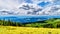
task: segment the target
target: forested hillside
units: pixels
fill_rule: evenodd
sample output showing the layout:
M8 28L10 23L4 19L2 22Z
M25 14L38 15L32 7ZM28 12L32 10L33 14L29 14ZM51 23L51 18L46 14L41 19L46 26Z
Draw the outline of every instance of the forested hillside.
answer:
M6 21L4 20L0 20L0 25L7 26L15 26L28 27L35 27L48 28L60 28L60 18L52 18L44 21L32 22L25 23L15 22L11 22L10 20Z

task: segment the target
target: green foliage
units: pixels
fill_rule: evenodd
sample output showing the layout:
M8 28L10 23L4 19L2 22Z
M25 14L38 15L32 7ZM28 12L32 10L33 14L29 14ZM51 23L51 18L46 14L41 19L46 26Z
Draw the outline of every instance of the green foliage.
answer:
M36 27L49 28L60 28L60 19L58 18L52 18L44 21L40 21L31 23L23 23L23 24L19 22L11 22L10 20L6 21L4 20L0 20L0 25L9 26L17 26L30 27Z
M60 28L60 19L58 18L53 18L43 21L36 22L28 24L25 24L25 28L26 26L31 27L38 27L49 28Z
M0 20L0 25L9 26L21 26L22 24L18 22L11 22L10 20L6 21L4 20Z
M60 19L58 18L53 18L55 19L50 19L45 21L45 22L53 25L53 27L57 28L57 25L60 24Z
M40 23L33 23L31 24L27 24L24 26L31 27L40 27L41 26Z

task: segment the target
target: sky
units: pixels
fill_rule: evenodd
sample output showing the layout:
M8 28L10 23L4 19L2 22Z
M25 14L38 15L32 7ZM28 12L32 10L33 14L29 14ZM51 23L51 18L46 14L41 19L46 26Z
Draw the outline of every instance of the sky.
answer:
M48 11L50 11L51 9L50 9L52 6L55 6L55 5L60 5L60 0L0 0L0 15L28 15L29 12L31 15L40 15L43 14L44 15L43 12L48 13ZM30 7L30 9L29 10L25 10L25 9L18 9L22 7L24 8L26 8L26 7L23 7L24 5L26 6L26 5L28 5L28 7ZM42 9L42 11L38 11L38 9ZM31 9L32 6L34 8L34 10L33 9ZM48 7L50 10L47 11ZM60 12L59 9L58 12ZM34 10L36 10L34 11ZM35 12L36 11L36 12ZM49 15L49 14L48 14ZM54 15L55 15L55 14Z

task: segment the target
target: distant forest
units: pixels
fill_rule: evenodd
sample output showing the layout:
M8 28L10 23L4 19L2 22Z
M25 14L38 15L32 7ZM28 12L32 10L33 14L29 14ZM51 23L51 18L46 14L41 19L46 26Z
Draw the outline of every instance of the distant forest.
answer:
M17 22L13 22L9 20L8 21L2 20L0 20L0 25L7 26L12 26L25 27L30 27L43 28L60 28L60 18L53 18L43 21L32 22L24 23Z

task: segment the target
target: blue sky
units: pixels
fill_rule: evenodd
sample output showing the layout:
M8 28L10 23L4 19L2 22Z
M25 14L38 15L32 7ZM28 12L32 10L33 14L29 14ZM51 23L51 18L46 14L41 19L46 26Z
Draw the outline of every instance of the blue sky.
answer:
M36 10L40 8L42 9L42 8L45 8L45 9L43 9L43 11L49 8L48 6L49 6L50 4L60 5L60 0L0 0L0 11L4 10L9 11L10 13L13 12L13 13L17 13L17 14L26 14L28 11L33 12L33 10L23 10L23 9L19 9L19 7L22 7L22 5L25 5L28 4L30 6L32 5ZM3 13L3 14L7 14L7 13ZM45 8L45 7L48 7L48 8ZM47 6L47 5L49 5ZM53 5L52 5L53 6ZM0 14L1 14L1 13Z
M46 6L46 5L50 4L50 2L46 2L42 1L43 2L36 4L42 7ZM32 5L33 1L29 0L25 0L26 3L31 3Z
M25 0L25 2L30 3L34 3L30 0Z
M40 2L42 3L38 3L38 5L43 7L51 3L49 2Z
M0 9L4 9L2 8L6 9L5 8L9 9L7 8L13 9L11 8L16 8L16 6L18 6L23 3L29 3L38 5L43 7L49 4L51 4L49 3L53 1L49 0L51 1L45 0L47 1L41 0L0 0ZM42 2L41 3L41 1L42 1Z

